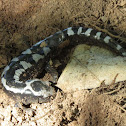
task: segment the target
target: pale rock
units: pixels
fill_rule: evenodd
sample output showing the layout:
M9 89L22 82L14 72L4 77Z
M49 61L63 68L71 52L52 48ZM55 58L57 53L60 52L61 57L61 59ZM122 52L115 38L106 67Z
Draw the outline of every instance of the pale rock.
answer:
M119 74L118 75L115 82L123 81L126 80L126 57L117 56L115 53L109 50L95 46L90 46L82 44L83 45L78 45L74 51L73 55L71 57L70 61L62 73L58 81L57 86L63 90L64 91L72 91L84 89L90 89L94 88L99 87L102 82L104 81L106 85L108 85L112 83L117 74Z

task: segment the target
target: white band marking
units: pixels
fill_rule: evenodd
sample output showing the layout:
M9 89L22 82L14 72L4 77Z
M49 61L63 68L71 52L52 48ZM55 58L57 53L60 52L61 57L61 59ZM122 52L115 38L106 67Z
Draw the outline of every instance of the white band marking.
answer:
M119 50L122 48L120 45L117 45L116 49Z
M82 32L82 28L81 26L78 30L77 34L80 35Z
M43 47L44 54L47 55L51 50L49 47Z
M90 34L93 29L92 28L88 28L86 32L80 34L83 34L87 36L90 36Z
M105 44L106 43L109 43L109 40L112 38L110 36L106 36L104 39Z
M44 58L45 57L39 54L33 54L32 56L33 60L37 63L39 60Z
M32 54L31 50L29 49L28 49L24 51L23 50L22 54Z
M67 29L67 33L69 37L70 36L75 34L73 30L72 31L72 27L71 27Z
M25 70L31 67L33 65L29 63L28 63L25 61L20 61L20 63L23 67Z
M102 32L97 32L95 36L94 35L95 39L99 40Z

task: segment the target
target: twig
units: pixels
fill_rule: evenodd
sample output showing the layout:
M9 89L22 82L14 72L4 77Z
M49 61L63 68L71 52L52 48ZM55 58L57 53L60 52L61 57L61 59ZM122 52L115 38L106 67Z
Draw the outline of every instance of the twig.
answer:
M122 85L121 83L118 88L112 91L104 93L104 94L108 94L109 95L119 91Z
M114 78L114 79L111 83L110 85L113 85L115 82L117 78L117 76L120 74L117 73L115 77Z

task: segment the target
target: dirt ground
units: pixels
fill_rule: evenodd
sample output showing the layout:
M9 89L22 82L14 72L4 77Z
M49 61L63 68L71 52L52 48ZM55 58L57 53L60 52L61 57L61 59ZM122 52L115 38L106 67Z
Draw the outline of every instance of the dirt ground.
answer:
M50 35L55 33L56 31L61 30L71 26L82 26L91 27L100 31L100 27L104 32L114 34L116 38L120 38L125 45L126 31L126 1L124 0L83 0L42 0L10 0L0 0L0 73L2 73L3 69L9 62L12 58L20 54L24 50L28 48L32 45ZM83 90L71 92L66 92L62 94L58 91L56 98L47 103L39 104L32 104L25 106L20 107L9 97L4 93L2 88L2 84L0 82L0 124L3 126L41 126L126 126L126 82L121 82L117 84L112 83L110 86L104 86L104 84L100 87L95 89L89 90Z

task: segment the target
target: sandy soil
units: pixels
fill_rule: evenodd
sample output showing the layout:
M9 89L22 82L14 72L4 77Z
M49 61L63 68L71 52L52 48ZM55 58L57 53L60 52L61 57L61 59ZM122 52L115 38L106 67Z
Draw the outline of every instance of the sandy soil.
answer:
M48 1L50 0L10 0L12 1L4 0L0 0L0 16L1 14L0 23L0 72L2 73L3 68L7 65L11 58L16 56L20 54L20 52L26 49L40 40L45 38L59 30L61 30L71 26L81 26L92 27L99 30L102 28L105 32L114 34L118 38L122 39L125 45L126 27L126 0L105 0L107 1L99 0L60 0L58 1L54 0ZM99 126L126 126L126 82L122 82L114 85L114 83L109 86L102 86L96 89L90 90L83 90L79 91L69 92L62 94L58 91L56 98L48 103L40 104L33 104L25 106L19 106L3 92L2 88L2 84L0 84L0 124L3 126L14 126L12 125L21 126L59 126Z

